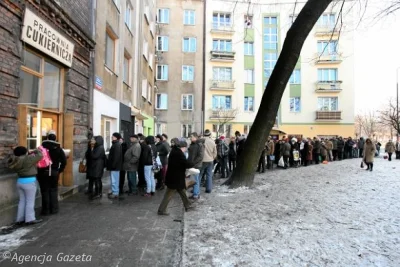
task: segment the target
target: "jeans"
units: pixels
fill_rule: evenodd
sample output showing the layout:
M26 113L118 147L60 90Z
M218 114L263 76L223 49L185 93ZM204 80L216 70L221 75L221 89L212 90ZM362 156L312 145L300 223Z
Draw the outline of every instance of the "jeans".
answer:
M137 172L135 171L129 171L127 172L128 180L129 193L137 192Z
M119 187L120 171L111 171L111 186L112 194L118 196L119 194Z
M200 177L202 177L205 172L206 175L206 192L210 193L212 189L213 179L213 162L203 162L200 174Z
M201 181L200 176L201 178L200 174L196 174L192 175L193 179L197 182L194 184L193 191L193 197L198 197L200 194L200 179Z
M19 222L28 222L33 221L37 218L35 218L35 213L34 209L36 192L37 188L36 187L36 182L31 182L33 183L23 184L17 183L17 187L19 192L19 200L17 217L16 221Z
M154 174L152 170L153 165L148 165L144 166L144 171L147 188L147 193L155 192L155 183Z
M177 192L178 192L180 196L185 207L185 208L189 208L191 206L187 196L186 194L186 190L182 189L178 189L176 190L167 188L166 193L165 191L164 197L158 209L158 212L163 212L164 214L167 210L167 207L172 198L175 194Z

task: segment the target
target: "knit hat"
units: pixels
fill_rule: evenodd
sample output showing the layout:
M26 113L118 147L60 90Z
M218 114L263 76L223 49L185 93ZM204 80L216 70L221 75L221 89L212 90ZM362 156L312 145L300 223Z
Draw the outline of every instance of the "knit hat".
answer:
M26 147L22 146L19 146L15 148L13 152L15 156L20 157L18 156L26 155L26 154L28 151Z
M111 135L119 140L120 138L121 140L121 135L117 132L116 132Z
M211 136L211 134L210 130L206 129L203 135L207 137L210 136Z
M220 136L220 140L224 140L226 138L224 136Z

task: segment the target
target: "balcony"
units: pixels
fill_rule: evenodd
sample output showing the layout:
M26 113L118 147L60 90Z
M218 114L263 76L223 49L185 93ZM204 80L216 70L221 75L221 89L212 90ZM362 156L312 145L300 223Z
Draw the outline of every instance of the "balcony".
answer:
M342 62L342 55L341 53L337 53L327 54L316 53L315 56L315 63L318 64L337 64Z
M218 120L222 120L227 121L235 119L238 112L238 110L236 109L226 109L223 108L219 109L211 109L209 118L211 119Z
M213 50L209 53L211 53L211 59L209 60L213 61L228 62L233 62L235 59L235 52L231 51L219 51Z
M342 91L341 87L342 81L318 81L316 84L316 89L315 91L319 93L338 93Z
M341 120L341 111L316 111L316 120L319 121L336 121Z
M210 89L213 90L234 90L235 88L235 81L231 80L226 81L216 80L210 80Z
M211 33L215 33L231 35L234 33L234 28L232 24L224 23L212 23L211 28Z
M334 27L336 26L334 25L316 25L315 28L315 36L324 36L329 35L330 37L333 33L333 36L338 36L339 34L339 29Z

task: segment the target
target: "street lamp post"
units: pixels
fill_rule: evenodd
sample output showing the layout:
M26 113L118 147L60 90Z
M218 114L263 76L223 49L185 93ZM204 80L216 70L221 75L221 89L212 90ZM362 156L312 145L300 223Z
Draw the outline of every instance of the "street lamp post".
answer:
M399 66L396 70L396 126L397 124L396 134L397 140L395 141L399 142L399 109L399 79L399 75L398 75L400 67Z

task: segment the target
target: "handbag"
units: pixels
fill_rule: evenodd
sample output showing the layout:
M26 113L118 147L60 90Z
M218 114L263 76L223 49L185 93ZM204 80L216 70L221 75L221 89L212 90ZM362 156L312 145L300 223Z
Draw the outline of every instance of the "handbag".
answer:
M185 179L186 187L187 189L194 186L196 183L196 181L192 179Z
M160 167L157 163L157 160L155 156L154 155L151 145L149 145L150 151L151 151L152 163L152 169L153 173L158 173L160 171Z
M87 171L86 159L84 158L80 161L79 166L79 173L86 173Z

